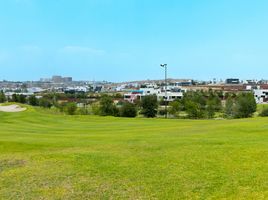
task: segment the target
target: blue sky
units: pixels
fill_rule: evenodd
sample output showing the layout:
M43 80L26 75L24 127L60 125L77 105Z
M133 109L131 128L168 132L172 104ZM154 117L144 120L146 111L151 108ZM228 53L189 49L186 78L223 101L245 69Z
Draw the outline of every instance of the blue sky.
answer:
M167 63L169 68L169 77L203 79L238 77L243 79L268 78L268 0L246 0L135 0L0 0L0 79L17 80L37 80L41 77L49 77L55 74L67 76L72 76L77 80L104 80L115 81L157 79L163 77L163 70L159 67L159 63Z

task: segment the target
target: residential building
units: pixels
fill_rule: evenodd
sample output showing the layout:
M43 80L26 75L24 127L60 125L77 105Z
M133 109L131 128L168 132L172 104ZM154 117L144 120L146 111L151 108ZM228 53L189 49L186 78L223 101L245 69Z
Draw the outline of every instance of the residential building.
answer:
M226 79L226 84L240 84L240 80L236 78L230 78Z
M268 103L268 89L262 89L258 88L258 89L253 90L255 99L257 104L259 104Z
M166 95L167 97L167 101L173 101L177 99L181 99L182 98L184 93L186 90L172 86L168 86L167 93L166 93L164 89L156 88L141 88L138 90L134 90L129 93L125 94L124 95L124 100L134 103L138 98L139 100L141 99L145 96L152 95L156 95L158 100L165 99Z

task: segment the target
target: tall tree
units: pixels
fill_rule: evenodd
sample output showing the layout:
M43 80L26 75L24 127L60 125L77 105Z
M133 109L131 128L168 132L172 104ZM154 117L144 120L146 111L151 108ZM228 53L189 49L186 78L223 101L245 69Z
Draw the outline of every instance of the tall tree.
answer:
M18 98L19 99L17 94L13 93L15 94L12 94L11 101L14 102L18 102Z
M182 106L180 102L178 101L174 101L170 103L169 106L169 110L168 110L170 114L171 114L175 116L179 116L179 112L182 110Z
M187 101L185 107L186 113L187 113L189 118L197 119L200 118L204 118L205 114L204 110L201 105L202 104L199 104L190 100L191 101Z
M6 102L6 98L4 92L2 91L0 91L0 103L2 103Z
M155 95L147 95L149 96L144 96L141 101L142 113L145 117L152 118L156 117L158 105L157 96Z
M233 118L234 116L234 101L232 97L230 96L229 96L226 101L225 103L225 107L224 111L225 117L229 118Z
M18 96L18 102L23 104L26 103L26 96L22 94L21 94L19 95Z
M114 104L113 101L112 97L111 97L107 95L102 95L100 102L100 108L99 106L100 115L103 116L117 116L119 115L119 111Z
M31 95L28 99L28 103L33 106L37 106L38 104L38 99L34 96L36 95Z
M238 118L246 118L250 117L256 112L257 106L254 96L252 93L241 93L237 96L236 101L236 110L235 117Z

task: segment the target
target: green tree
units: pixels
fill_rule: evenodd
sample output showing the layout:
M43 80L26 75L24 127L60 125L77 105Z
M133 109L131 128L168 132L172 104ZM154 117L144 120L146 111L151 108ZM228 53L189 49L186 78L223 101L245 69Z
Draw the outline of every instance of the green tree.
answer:
M230 96L229 95L225 103L225 107L224 111L225 117L229 118L233 118L234 116L234 101L232 97Z
M252 93L241 93L237 96L236 100L235 109L235 118L247 118L252 116L255 111L256 113L257 105L254 96Z
M107 95L102 95L100 102L100 106L99 111L100 109L100 115L103 116L117 116L119 115L119 111L114 104L113 101L112 97L111 97Z
M38 99L34 96L36 95L31 95L28 99L28 101L29 105L36 106L38 106Z
M156 95L147 95L149 96L144 96L141 101L142 113L145 117L152 118L156 117L157 111L158 106L157 97Z
M207 99L206 105L206 109L207 117L210 118L214 118L216 112L217 112L221 111L222 107L221 103L221 99L219 98L218 94L211 91L209 93L208 101Z
M137 116L137 110L135 104L129 103L130 102L125 102L120 109L120 116L125 117L133 117L133 118Z
M50 100L46 98L42 97L44 98L40 98L39 101L39 106L42 107L47 108L51 108L52 104Z
M86 108L88 107L81 107L83 108L78 108L77 111L78 114L81 115L88 115L89 113L88 109Z
M214 118L216 110L216 105L214 101L212 100L208 100L206 109L207 111L207 117L210 118Z
M94 102L96 103L92 103L90 107L91 107L91 110L92 114L96 115L100 115L100 106L98 102Z
M170 103L169 106L168 112L173 115L175 116L179 116L179 112L182 110L182 106L180 102L178 101L174 101Z
M20 103L25 104L26 102L26 96L22 94L21 94L17 96L17 101Z
M123 95L119 93L116 93L114 96L114 98L119 99L123 99Z
M199 104L195 102L191 101L187 101L185 107L186 113L187 113L189 118L197 119L199 118L203 118L205 114L203 108L202 110L202 106Z
M268 115L268 108L264 108L259 115L259 116L263 117L267 117Z
M12 93L11 101L14 102L18 102L18 96L15 92L13 95Z
M213 104L215 111L218 112L222 110L222 103L221 99L218 94L219 93L212 93L214 94L210 94L208 98L207 105L208 103Z
M77 107L76 103L72 102L68 103L67 103L64 108L65 112L69 115L74 115L77 109Z
M0 91L0 103L3 103L7 101L5 100L7 100L3 91Z
M205 111L206 107L207 100L205 96L205 93L201 91L197 91L195 92L193 91L189 91L191 92L187 92L184 96L182 102L184 106L185 109L186 107L187 102L191 102L190 101L195 103L199 105L197 106L204 111Z

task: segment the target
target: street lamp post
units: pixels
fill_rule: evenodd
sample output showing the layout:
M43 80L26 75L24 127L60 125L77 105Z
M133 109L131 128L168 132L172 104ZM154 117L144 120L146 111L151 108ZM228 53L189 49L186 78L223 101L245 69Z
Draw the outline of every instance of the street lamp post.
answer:
M167 118L167 64L161 64L159 65L165 69L165 118Z

